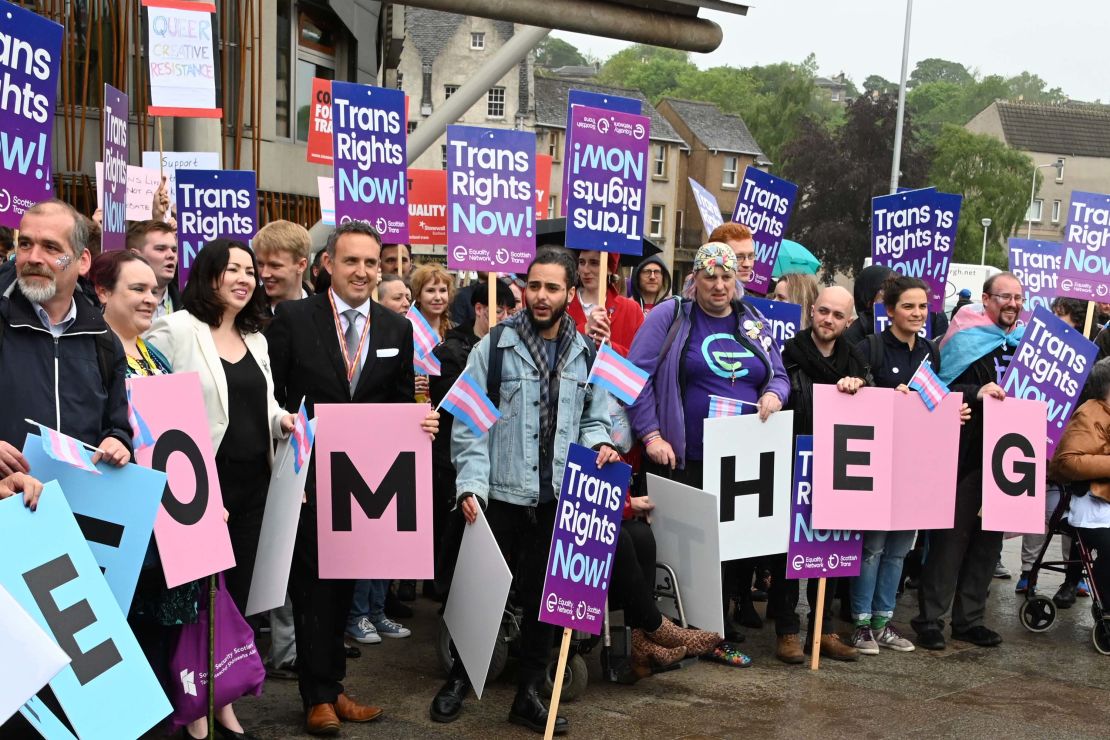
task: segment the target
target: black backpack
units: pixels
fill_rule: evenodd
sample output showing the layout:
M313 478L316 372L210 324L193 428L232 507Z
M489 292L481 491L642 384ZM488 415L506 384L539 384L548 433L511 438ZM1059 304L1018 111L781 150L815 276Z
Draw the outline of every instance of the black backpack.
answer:
M506 324L496 324L490 331L489 335L490 341L490 352L487 377L487 395L495 407L499 408L503 361L503 348L498 347L500 338L506 329ZM586 338L585 344L587 349L587 373L591 370L597 351L593 340Z

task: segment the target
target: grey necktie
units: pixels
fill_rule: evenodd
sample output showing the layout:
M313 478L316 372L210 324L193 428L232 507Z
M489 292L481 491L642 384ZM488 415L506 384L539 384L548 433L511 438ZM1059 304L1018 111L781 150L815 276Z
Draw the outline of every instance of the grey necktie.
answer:
M358 382L361 371L361 358L355 356L358 351L360 338L360 334L358 330L356 320L360 313L355 309L349 309L343 312L343 316L347 319L348 325L345 335L346 350L348 354L347 361L354 357L356 363L354 371L350 381L350 389L353 394Z

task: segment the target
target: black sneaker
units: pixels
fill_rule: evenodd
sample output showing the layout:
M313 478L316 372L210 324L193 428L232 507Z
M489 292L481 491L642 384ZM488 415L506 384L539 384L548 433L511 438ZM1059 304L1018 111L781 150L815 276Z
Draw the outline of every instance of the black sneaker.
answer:
M965 631L952 630L952 639L968 642L981 647L994 647L1002 644L1002 638L998 633L982 625L977 625Z
M1061 609L1067 609L1072 607L1076 601L1076 584L1064 582L1060 587L1052 599L1056 606Z
M946 642L942 632L938 629L927 629L917 633L916 645L928 650L938 651L946 649Z

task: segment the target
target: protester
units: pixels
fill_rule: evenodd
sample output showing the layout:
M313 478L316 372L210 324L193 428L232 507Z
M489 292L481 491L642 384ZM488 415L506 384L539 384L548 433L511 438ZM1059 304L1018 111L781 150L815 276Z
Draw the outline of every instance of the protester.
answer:
M724 243L730 247L734 253L737 262L736 277L743 287L754 279L754 272L756 256L754 239L750 229L745 225L734 222L726 222L713 230L708 239L710 243L716 242Z
M796 436L813 434L813 385L835 385L841 392L853 394L860 388L872 384L864 357L842 338L854 314L852 296L845 288L834 286L823 289L816 297L809 311L809 326L787 341L783 350L783 363L790 382L790 397L787 407L794 411L794 432ZM768 597L768 609L774 612L777 638L776 657L784 663L804 663L804 653L798 637L800 624L796 611L799 599L799 581L786 578L786 556L774 557L774 570ZM831 596L825 600L820 648L821 654L836 660L852 661L858 659L858 650L843 643L834 630L834 614ZM807 596L809 605L806 650L811 647L818 592L818 579L810 578L807 585ZM835 595L839 579L829 579L826 592Z
M284 220L276 220L265 225L257 233L251 243L257 257L260 270L260 278L266 294L271 315L277 304L285 300L294 300L307 297L309 292L304 280L311 244L310 234L303 226Z
M390 274L397 275L406 280L410 278L413 271L413 265L410 244L387 244L382 246L381 268L383 274Z
M40 481L24 473L13 473L0 480L0 500L22 493L25 505L33 511L37 509L37 505L43 486ZM0 726L0 730L4 730L6 726Z
M311 278L309 282L314 293L325 293L330 285L330 275L323 266L322 261L325 254L325 249L320 249L315 254L312 260L312 265L310 270Z
M518 276L510 276L504 280L511 290L516 301L516 306L507 312L510 317L523 308L523 293L524 283Z
M964 288L958 292L958 299L950 314L950 318L954 318L957 313L964 307L971 304L971 290Z
M386 273L382 275L382 279L378 288L378 302L384 307L396 313L405 314L411 305L411 291L404 279L395 274Z
M817 297L819 290L816 278L812 275L797 273L789 273L784 275L777 281L770 297L774 300L801 306L802 328L807 328L810 324L811 309Z
M128 249L143 257L154 271L158 284L155 294L159 301L154 318L159 318L182 308L181 296L176 283L178 260L178 249L176 231L165 222L158 220L148 220L133 223L128 230L126 241Z
M13 233L10 228L0 226L0 264L7 261L13 253L15 247Z
M854 347L867 336L874 334L875 326L874 304L882 300L881 290L884 282L894 270L884 265L871 265L860 271L856 278L853 289L857 318L848 328L845 337ZM943 337L949 326L948 319L943 312L930 311L928 322L932 338L937 339Z
M377 281L381 242L376 231L362 220L340 224L329 238L322 264L331 277L330 288L306 299L281 303L267 332L277 402L295 409L303 401L311 415L317 403L404 403L413 401L413 344L411 323L370 299ZM382 708L358 704L344 692L342 681L347 670L343 636L352 600L354 581L346 579L320 579L318 566L317 517L314 456L310 465L292 561L289 586L296 628L299 686L306 717L305 730L314 735L337 733L342 722L368 722L381 716ZM438 430L438 414L430 411L421 426L430 435Z
M454 287L453 278L447 270L438 264L421 265L411 274L412 305L424 316L441 341L454 324L448 314L448 309L454 297Z
M988 278L983 287L982 304L964 307L955 317L940 344L942 361L939 376L955 392L960 392L973 411L970 420L961 430L956 504L953 529L930 531L929 550L921 575L919 590L919 614L911 622L918 636L917 644L932 651L945 648L942 615L952 607L952 638L985 647L1001 644L1001 636L983 624L988 591L1001 550L1003 534L982 529L982 398L988 395L1001 400L1007 397L1000 384L1025 328L1017 322L1024 301L1021 284L1012 273L1003 272Z
M577 257L579 284L575 299L569 304L567 312L579 331L585 333L599 344L607 340L618 353L626 356L636 332L643 322L643 310L632 301L620 295L615 286L613 278L619 278L619 254L609 252L607 265L610 278L605 287L605 307L599 305L601 252L591 251L580 251Z
M155 348L145 342L141 336L150 329L158 303L158 282L153 270L144 258L128 250L120 250L101 254L94 259L90 271L90 278L102 307L105 322L121 342L126 356L127 377L159 375L171 372L171 367L167 359Z
M476 271L477 280L461 287L455 293L455 297L451 304L450 315L452 324L456 326L462 325L473 321L473 305L471 301L471 294L476 291L488 291L487 281L491 273L480 271Z
M628 297L639 305L646 317L652 308L667 298L670 293L672 278L671 274L661 257L656 254L643 260L633 269L629 284Z
M452 426L452 447L457 468L457 502L469 525L476 521L480 504L485 510L485 518L503 551L515 555L516 602L522 609L518 687L508 720L542 734L549 714L540 697L554 636L553 627L538 620L541 591L565 464L571 441L596 450L598 467L620 459L610 440L606 392L587 386L589 349L566 314L568 304L575 298L576 266L574 257L562 248L543 248L538 254L527 272L526 309L506 323L495 349L489 335L470 353L465 371L480 389L487 386L491 352L501 352L502 381L500 389L502 417L487 434L476 436L465 423ZM458 719L469 684L462 662L452 645L454 661L449 678L434 698L430 712L433 720L446 723ZM561 735L569 729L565 717L556 717L554 731Z
M634 435L644 444L649 461L647 471L702 488L703 420L708 416L711 393L756 405L762 421L781 408L788 397L789 383L769 322L737 293L738 264L732 249L725 244L709 242L701 247L695 256L692 295L666 302L647 316L629 351L629 360L650 374L649 380L635 403L627 408ZM742 639L742 633L727 614L732 587L731 577L725 581L726 639ZM750 588L750 576L740 593Z

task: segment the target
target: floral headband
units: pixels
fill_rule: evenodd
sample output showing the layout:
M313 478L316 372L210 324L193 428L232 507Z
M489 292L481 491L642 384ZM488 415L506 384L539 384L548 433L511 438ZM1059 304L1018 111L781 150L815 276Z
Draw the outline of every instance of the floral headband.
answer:
M693 265L694 272L705 270L710 277L714 276L715 269L718 265L727 272L735 273L737 269L737 261L734 253L729 245L719 242L710 242L700 247L696 253Z

